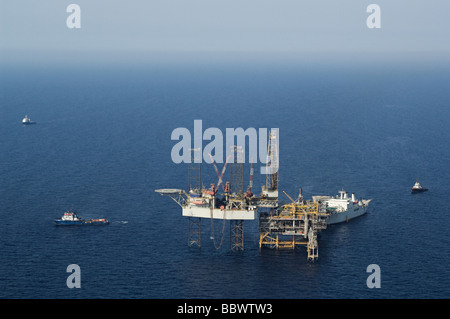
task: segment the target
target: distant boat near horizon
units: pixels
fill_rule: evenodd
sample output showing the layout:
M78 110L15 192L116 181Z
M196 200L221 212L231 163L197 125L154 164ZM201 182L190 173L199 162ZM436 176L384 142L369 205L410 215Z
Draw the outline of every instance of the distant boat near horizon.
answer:
M27 116L29 115L25 115L25 116L22 120L22 124L25 125L37 124L35 123L37 122L31 121L31 119Z

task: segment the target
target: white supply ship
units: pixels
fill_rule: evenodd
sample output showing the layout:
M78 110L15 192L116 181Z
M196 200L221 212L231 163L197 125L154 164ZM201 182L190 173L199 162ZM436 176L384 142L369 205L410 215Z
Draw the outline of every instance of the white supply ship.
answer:
M344 190L340 190L339 195L333 196L313 196L313 200L320 203L322 210L326 210L329 215L327 222L328 225L335 224L343 222L347 222L351 219L364 215L367 211L371 199L365 200L364 199L358 200L356 199L354 194L352 193L350 198Z

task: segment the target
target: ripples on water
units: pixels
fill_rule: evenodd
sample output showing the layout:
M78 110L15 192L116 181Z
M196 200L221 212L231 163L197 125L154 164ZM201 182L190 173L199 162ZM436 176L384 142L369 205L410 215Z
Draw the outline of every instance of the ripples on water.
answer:
M374 79L357 72L323 73L313 78L304 70L294 68L289 70L219 69L207 72L162 70L101 72L94 76L72 71L71 76L36 73L29 76L17 74L3 80L0 114L0 250L0 297L5 298L442 298L449 297L448 181L449 151L446 146L450 133L447 125L449 96L443 83L448 83L449 73L406 75L391 78L387 69ZM174 202L153 192L158 188L186 188L186 166L172 164L170 157L172 129L179 127L193 129L193 119L203 119L204 127L280 127L280 187L293 196L301 186L306 197L318 194L334 194L342 187L364 198L373 198L370 213L347 224L331 226L323 233L319 243L320 261L315 264L306 263L306 250L286 251L258 250L258 222L245 222L245 252L229 252L229 229L227 224L223 249L216 251L210 238L209 221L203 221L203 248L199 250L187 248L187 222ZM74 206L84 218L106 217L112 222L108 227L55 227L52 220ZM68 289L66 267L74 262L81 267L82 289ZM368 289L366 267L373 262L381 267L381 289ZM418 176L430 192L412 196L408 191ZM216 182L213 168L204 165L204 183ZM24 127L19 124L24 113L30 115L37 125ZM255 188L264 183L263 176L255 175ZM433 99L428 98L432 87Z

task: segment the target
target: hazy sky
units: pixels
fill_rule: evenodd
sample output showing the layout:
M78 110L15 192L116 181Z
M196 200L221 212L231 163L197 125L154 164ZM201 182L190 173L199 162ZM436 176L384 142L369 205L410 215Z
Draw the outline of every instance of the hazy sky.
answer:
M155 52L165 53L174 52L301 52L335 54L358 53L379 53L393 54L408 52L445 56L450 56L450 0L444 0L259 0L69 0L0 0L0 53L4 61L25 60L48 54L94 56L99 54L120 55ZM370 3L378 4L381 9L381 29L369 29L365 23L370 13L365 12ZM70 14L65 11L70 3L78 4L81 9L81 29L68 29L66 19Z

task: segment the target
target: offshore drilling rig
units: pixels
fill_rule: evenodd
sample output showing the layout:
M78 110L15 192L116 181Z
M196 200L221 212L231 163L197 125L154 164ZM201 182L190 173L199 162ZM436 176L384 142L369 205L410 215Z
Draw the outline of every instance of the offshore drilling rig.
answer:
M361 215L365 213L370 200L356 200L353 193L351 199L342 189L340 197L322 196L313 196L313 200L304 200L301 187L297 200L292 199L287 193L282 191L289 199L291 203L280 205L278 200L279 164L277 131L270 130L267 157L267 163L269 170L266 175L266 182L259 197L253 194L253 165L251 163L249 187L244 191L243 175L244 167L242 146L233 146L233 162L228 163L230 155L225 162L223 169L220 173L215 162L211 157L218 179L217 185L212 183L209 189L202 186L201 159L202 153L200 149L191 149L191 162L188 168L188 191L177 189L159 189L155 191L162 195L166 195L173 199L182 209L182 216L188 217L189 224L188 237L188 247L201 247L201 237L202 219L209 219L211 224L211 237L214 241L215 248L220 249L223 243L226 221L230 220L230 247L232 251L244 250L244 221L259 219L259 248L266 247L274 249L294 249L299 246L305 246L307 250L308 261L315 262L318 258L318 234L330 224L341 222ZM219 237L214 230L214 221L222 221L222 227ZM228 164L230 175L229 181L222 182Z
M213 184L207 189L202 186L201 161L198 160L198 156L202 156L201 149L192 149L192 157L188 169L189 191L178 189L159 189L155 191L161 194L170 196L182 209L182 215L188 217L189 222L188 245L201 247L201 233L202 219L210 219L212 236L216 250L223 245L225 222L230 220L230 234L231 250L244 250L244 220L256 220L258 207L264 207L274 209L278 207L278 149L276 144L277 138L276 133L271 131L268 142L270 167L276 167L276 172L267 176L267 182L263 189L262 194L258 197L253 194L253 163L251 164L250 181L248 188L244 191L243 177L244 173L243 149L239 146L233 146L234 162L228 163L229 155L220 174L215 162L213 161L214 168L219 179L217 185ZM222 230L220 236L215 236L213 224L215 220L222 221ZM229 165L230 177L229 181L223 182L225 171ZM271 149L277 149L274 153ZM219 193L220 188L224 191Z

